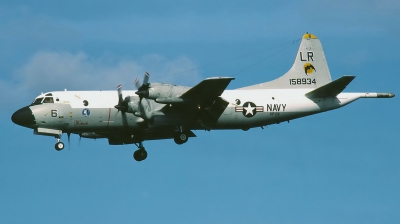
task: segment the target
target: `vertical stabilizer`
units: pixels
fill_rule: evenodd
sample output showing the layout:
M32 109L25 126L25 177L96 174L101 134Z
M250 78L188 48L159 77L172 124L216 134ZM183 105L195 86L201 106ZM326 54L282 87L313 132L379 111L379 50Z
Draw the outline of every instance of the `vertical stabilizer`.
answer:
M287 73L275 80L242 88L240 89L281 89L318 88L332 81L327 63L320 40L313 34L306 33L303 37L293 65L291 69Z

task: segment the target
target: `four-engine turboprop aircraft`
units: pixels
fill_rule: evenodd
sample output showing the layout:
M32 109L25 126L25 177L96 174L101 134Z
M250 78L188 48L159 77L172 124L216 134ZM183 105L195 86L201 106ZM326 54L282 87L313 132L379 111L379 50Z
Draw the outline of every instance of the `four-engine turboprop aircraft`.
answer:
M121 86L115 91L55 91L42 94L35 98L32 104L16 111L11 118L15 124L34 129L34 134L52 136L57 139L56 150L62 150L65 146L60 140L63 133L71 134L78 134L84 138L107 138L110 145L135 144L138 148L133 155L135 160L140 161L146 159L147 153L142 143L147 140L168 139L174 139L177 144L182 144L195 135L191 130L240 129L247 130L254 127L260 127L311 115L342 107L360 98L390 98L395 96L391 93L343 93L344 88L356 77L352 76L344 76L336 80L332 81L321 43L315 35L306 33L303 37L292 68L286 74L275 80L233 90L225 90L228 85L234 78L226 77L207 78L192 88L170 84L154 83L149 83L149 73L146 74L142 84L136 81L137 91L122 91Z

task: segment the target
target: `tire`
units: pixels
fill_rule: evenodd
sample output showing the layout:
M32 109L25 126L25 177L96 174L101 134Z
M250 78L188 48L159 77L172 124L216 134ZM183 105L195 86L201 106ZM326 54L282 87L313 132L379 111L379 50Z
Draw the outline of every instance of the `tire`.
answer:
M187 142L188 141L188 137L186 133L178 133L174 136L174 140L176 144L180 145Z
M55 145L55 149L58 151L62 151L60 150L64 149L64 143L60 142L57 142Z
M147 151L143 148L139 148L141 149L136 150L133 155L134 159L139 162L145 160L147 157Z

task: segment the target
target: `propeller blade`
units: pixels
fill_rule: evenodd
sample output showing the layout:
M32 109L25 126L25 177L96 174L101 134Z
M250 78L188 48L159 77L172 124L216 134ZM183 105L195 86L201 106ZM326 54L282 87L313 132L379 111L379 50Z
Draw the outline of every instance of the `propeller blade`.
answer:
M121 113L122 117L123 127L127 129L128 129L128 124L127 120L126 113L122 113L122 115Z
M138 78L136 78L134 84L137 89L139 89L141 86L140 82Z
M118 105L121 105L123 101L122 90L121 85L118 85L117 89L118 93L119 100Z
M122 93L122 86L120 85L119 84L117 88L118 96L118 104L114 106L117 110L118 108L118 112L120 111L125 112L127 110L127 106L126 104L128 103L124 102L124 101Z
M150 74L147 72L146 72L144 77L143 84L143 85L147 85L150 77Z
M151 118L151 105L149 100L145 98L141 98L139 102L138 108L139 106L139 112L141 113L141 117L145 120L150 120ZM147 102L145 103L144 101L143 103L143 99Z

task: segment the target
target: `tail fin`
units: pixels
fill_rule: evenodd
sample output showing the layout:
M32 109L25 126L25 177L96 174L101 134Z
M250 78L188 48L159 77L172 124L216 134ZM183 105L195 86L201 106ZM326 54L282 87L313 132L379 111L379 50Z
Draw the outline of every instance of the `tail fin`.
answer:
M242 88L240 89L284 89L317 88L323 86L332 81L329 70L320 40L313 34L306 33L302 38L302 40L292 68L284 75L272 81L271 81Z

